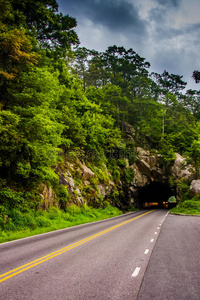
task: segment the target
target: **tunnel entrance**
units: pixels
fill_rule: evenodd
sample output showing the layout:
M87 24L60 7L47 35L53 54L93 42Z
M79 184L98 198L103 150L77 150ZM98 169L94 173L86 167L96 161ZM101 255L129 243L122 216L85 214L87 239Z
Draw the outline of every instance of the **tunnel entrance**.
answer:
M169 184L165 183L157 182L153 182L139 189L138 194L137 200L139 208L141 209L146 208L168 208L168 201L169 197L174 196L176 196L174 192L170 188Z

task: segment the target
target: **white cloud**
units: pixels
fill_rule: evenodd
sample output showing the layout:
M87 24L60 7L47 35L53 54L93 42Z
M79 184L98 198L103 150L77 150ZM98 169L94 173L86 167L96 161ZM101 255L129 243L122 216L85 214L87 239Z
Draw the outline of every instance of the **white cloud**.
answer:
M179 11L179 12L174 15L174 22L175 28L180 28L184 27L188 25L197 24L195 23L200 23L200 1L198 0L194 0L190 1L186 0L183 0L182 5Z

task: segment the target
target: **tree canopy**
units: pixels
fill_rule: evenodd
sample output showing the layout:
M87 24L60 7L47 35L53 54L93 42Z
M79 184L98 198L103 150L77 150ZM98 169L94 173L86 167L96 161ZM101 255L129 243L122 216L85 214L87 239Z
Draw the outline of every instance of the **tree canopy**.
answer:
M183 94L183 89L187 86L180 75L171 74L165 71L161 74L149 74L150 63L132 49L127 49L113 45L103 52L78 47L79 40L75 31L76 23L75 18L60 13L58 3L54 0L32 1L0 0L1 13L0 18L0 124L0 188L5 189L9 187L13 192L28 193L36 193L41 182L55 187L58 183L58 176L55 171L57 166L63 162L69 153L74 152L83 160L91 159L90 153L96 153L102 162L108 162L107 153L123 144L126 149L134 149L138 146L150 149L154 148L166 155L166 159L171 159L173 152L189 153L197 167L197 172L199 167L198 155L200 134L199 129L200 116L199 99L199 91L190 90ZM200 80L199 71L194 71L193 76L196 82ZM127 127L131 128L131 133L127 131Z

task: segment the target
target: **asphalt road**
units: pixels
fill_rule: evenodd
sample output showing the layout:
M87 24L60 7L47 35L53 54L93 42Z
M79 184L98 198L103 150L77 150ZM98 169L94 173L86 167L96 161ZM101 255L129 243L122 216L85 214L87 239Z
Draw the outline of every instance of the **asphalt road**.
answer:
M111 219L90 224L83 225L17 241L6 243L0 245L0 289L0 300L34 300L38 299L49 300L89 300L87 299L104 300L109 299L132 300L136 298L140 288L149 259L162 227L167 211L163 210L156 210L152 211L145 211L135 212ZM151 298L144 298L148 300Z
M196 300L200 300L200 217L184 216L168 215L163 225L158 239L151 256L137 300Z

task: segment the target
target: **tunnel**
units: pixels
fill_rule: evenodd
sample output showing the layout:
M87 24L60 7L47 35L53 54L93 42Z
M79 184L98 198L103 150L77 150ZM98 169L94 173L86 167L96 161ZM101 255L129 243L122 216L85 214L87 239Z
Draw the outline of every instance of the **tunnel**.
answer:
M147 185L146 185L138 190L137 202L140 209L149 208L168 208L168 200L171 196L175 196L176 197L175 193L170 188L169 184L160 182L159 182L154 181Z

